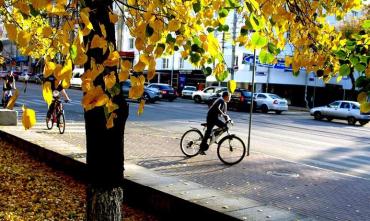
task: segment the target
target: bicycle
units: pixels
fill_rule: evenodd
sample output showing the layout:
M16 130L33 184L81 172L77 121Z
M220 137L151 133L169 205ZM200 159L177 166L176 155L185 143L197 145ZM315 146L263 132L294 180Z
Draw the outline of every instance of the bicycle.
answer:
M65 118L63 106L62 102L60 100L60 95L59 91L55 91L57 90L53 91L53 98L55 101L54 105L55 105L54 109L51 115L51 117L49 120L47 116L46 119L46 123L47 129L51 130L53 128L54 122L58 128L60 134L63 134L65 130Z
M224 164L229 165L233 165L239 163L244 157L246 153L246 148L244 143L241 138L234 134L229 134L229 129L233 123L230 119L225 128L217 128L212 130L211 136L211 140L208 146L210 146L214 143L218 144L217 153L218 157ZM196 128L192 128L184 133L181 139L180 143L181 151L188 157L193 157L199 154L200 149L200 145L204 136L200 130ZM207 125L205 122L200 125L203 126L203 132L205 132ZM226 131L227 135L220 139L220 141L217 141ZM249 156L249 148L248 150L247 156Z
M12 91L10 90L5 90L4 92L4 96L2 104L3 104L3 108L6 108L10 99L13 95L12 96Z

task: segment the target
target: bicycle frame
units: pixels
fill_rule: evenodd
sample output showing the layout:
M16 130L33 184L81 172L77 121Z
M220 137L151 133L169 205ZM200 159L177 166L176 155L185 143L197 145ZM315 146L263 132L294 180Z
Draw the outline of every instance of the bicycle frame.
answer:
M227 133L227 135L232 135L229 132L230 125L232 125L232 124L231 120L230 122L227 122L227 125L226 130L224 130L219 134L216 136L214 135L216 130L220 129L222 128L218 128L212 129L212 131L210 135L211 140L210 141L208 145L210 146L215 143L218 144L218 140L223 134ZM203 136L207 128L205 125L203 128Z

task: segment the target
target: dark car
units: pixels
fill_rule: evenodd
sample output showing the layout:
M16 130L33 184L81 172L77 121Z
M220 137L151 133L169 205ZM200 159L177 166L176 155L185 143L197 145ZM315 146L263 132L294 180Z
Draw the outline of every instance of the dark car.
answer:
M167 84L153 83L148 85L148 88L155 88L159 90L160 92L160 98L163 99L170 101L172 101L176 99L177 97L175 90L169 85Z
M245 89L237 88L232 94L229 102L228 105L227 104L229 110L244 111L248 112L250 111L251 97L252 93L249 90ZM220 93L219 94L213 95L210 99L208 103L209 106L219 97L223 94ZM255 111L256 105L255 101L253 101L254 103L253 107L253 111Z
M145 86L144 89L144 91L143 98L149 102L154 103L155 103L155 101L159 100L160 96L160 91L154 88L149 88ZM125 98L128 98L130 87L131 89L131 82L130 80L126 80L126 81L122 83L122 88L123 94Z

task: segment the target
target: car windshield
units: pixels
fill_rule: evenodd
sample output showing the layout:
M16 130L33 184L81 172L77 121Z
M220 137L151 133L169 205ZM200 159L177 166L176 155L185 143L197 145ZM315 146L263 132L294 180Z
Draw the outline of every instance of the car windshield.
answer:
M159 85L159 89L164 90L171 90L172 88L168 85Z
M280 99L282 98L277 95L273 94L269 94L269 96L273 99Z
M360 109L360 105L356 103L352 103L352 109Z
M251 92L246 90L242 90L241 93L242 91L243 96L248 97L249 97L253 94Z
M196 89L196 87L188 86L186 86L186 88L185 86L183 90L195 91Z

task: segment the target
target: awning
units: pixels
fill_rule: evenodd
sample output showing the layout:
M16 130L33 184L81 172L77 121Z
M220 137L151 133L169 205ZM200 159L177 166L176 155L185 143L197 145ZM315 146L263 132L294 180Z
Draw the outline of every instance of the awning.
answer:
M132 58L132 60L135 56L135 55L134 51L119 51L119 55L123 58Z

